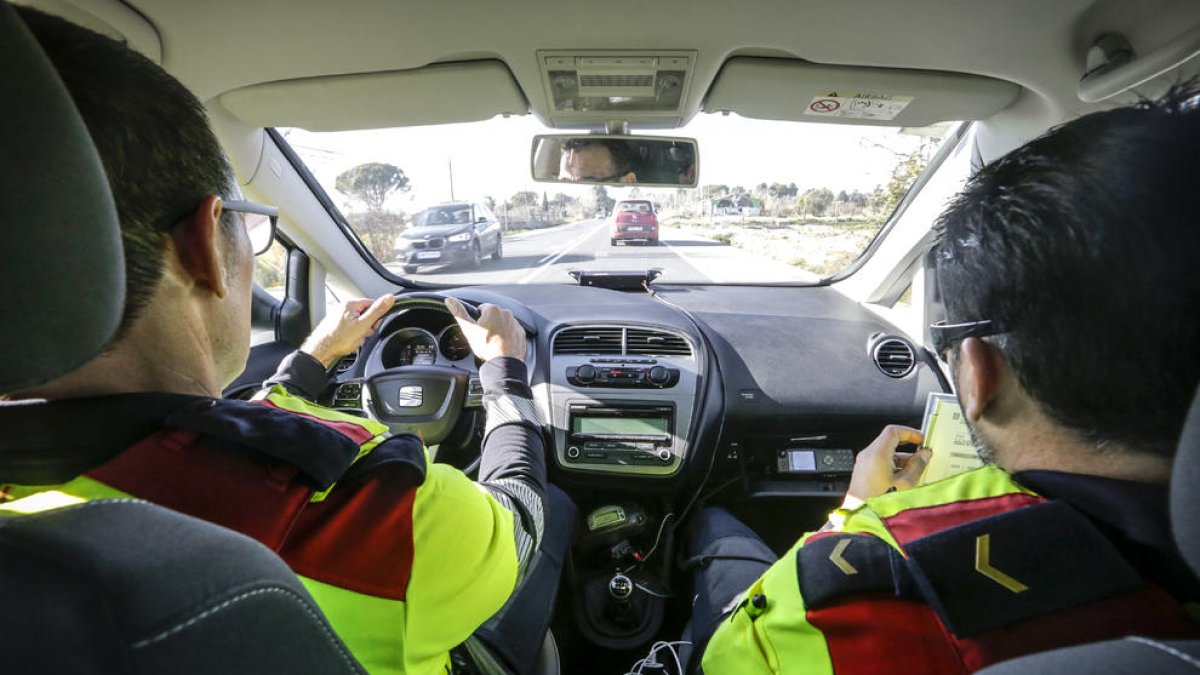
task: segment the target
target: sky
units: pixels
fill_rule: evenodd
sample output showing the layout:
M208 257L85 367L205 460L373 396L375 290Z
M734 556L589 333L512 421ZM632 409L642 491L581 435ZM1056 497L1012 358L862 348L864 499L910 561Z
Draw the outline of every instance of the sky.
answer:
M451 166L455 199L466 200L493 196L500 204L519 191L561 192L580 197L590 194L591 187L533 182L529 169L532 136L542 133L565 133L544 127L533 114L469 123L361 131L313 133L298 128L280 131L342 210L357 210L333 186L337 174L361 163L380 162L396 165L409 177L411 190L388 201L388 208L413 212L430 204L451 200ZM750 188L760 183L796 183L800 189L827 187L834 191L870 190L887 181L898 154L916 149L921 139L892 128L754 120L737 116L701 113L685 127L663 134L696 138L700 153L700 184L740 185Z

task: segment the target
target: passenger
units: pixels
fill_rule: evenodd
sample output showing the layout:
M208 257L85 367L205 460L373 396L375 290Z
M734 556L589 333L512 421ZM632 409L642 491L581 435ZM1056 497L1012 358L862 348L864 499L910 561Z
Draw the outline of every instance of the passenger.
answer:
M525 333L510 312L486 304L476 322L454 301L446 302L479 358L487 420L478 484L448 465L430 463L420 440L411 434L389 435L384 425L322 408L309 401L330 382L329 370L342 356L354 352L394 303L392 296L351 302L321 323L300 350L287 357L257 402L222 400L221 392L245 367L249 345L253 258L242 215L223 208L223 202L237 197L230 170L198 100L162 69L123 45L52 16L17 8L61 75L100 151L120 216L126 263L127 305L119 334L104 353L68 376L8 397L23 400L0 407L0 516L17 514L99 498L135 496L238 530L265 543L293 567L354 655L372 673L444 673L450 666L450 653L507 603L505 611L476 634L518 673L531 670L545 632L574 518L574 505L546 482L542 427L527 384Z
M923 440L916 430L891 426L857 458L846 501L819 532L805 535L781 560L749 529L721 508L702 511L688 524L689 554L697 567L690 639L698 645L691 662L709 673L960 673L1023 654L1135 634L1164 638L1196 637L1199 632L1182 605L1200 600L1200 585L1175 546L1168 521L1168 485L1175 448L1200 372L1200 110L1196 82L1173 89L1162 101L1092 114L1064 124L987 166L974 176L940 219L935 271L946 304L947 324L931 327L935 350L946 359L975 445L988 466L914 488L928 450L897 464L898 446Z

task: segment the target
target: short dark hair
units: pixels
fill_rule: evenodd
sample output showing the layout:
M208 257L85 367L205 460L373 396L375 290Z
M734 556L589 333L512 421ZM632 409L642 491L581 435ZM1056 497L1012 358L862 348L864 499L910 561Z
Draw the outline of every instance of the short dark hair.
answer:
M562 148L564 152L581 150L591 147L602 147L608 150L612 159L616 176L623 176L632 171L636 171L634 159L634 155L627 142L614 139L603 139L573 138L564 142Z
M196 209L207 195L230 196L232 173L200 102L182 84L144 56L111 39L51 15L20 6L15 7L55 67L79 111L100 154L116 204L121 225L126 271L126 304L118 336L124 333L148 304L161 279L164 267L163 254L173 226ZM229 228L234 221L224 216L221 221Z
M1091 114L1068 122L1002 157L975 174L940 218L935 267L949 322L996 320L1008 329L994 341L1027 391L1053 419L1087 440L1173 456L1188 406L1200 379L1200 116L1198 79L1174 87L1162 100Z

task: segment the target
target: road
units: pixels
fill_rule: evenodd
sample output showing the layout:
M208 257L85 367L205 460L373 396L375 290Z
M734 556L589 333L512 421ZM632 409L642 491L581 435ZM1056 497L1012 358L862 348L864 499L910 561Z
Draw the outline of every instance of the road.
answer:
M813 282L817 277L790 265L753 256L737 248L699 236L691 232L667 226L661 228L659 245L621 244L613 247L610 243L608 223L601 219L592 219L504 237L504 257L500 260L487 260L477 269L445 265L421 267L417 274L405 275L396 264L387 266L397 274L437 284L458 285L489 284L573 283L567 272L574 269L597 270L642 270L659 267L663 272L660 279L665 282L691 283L776 282Z

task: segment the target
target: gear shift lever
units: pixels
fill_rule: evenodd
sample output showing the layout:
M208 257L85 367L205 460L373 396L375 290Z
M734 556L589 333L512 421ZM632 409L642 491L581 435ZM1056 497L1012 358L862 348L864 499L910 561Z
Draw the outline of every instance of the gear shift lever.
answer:
M633 595L635 587L634 582L626 575L617 572L610 580L607 587L609 598L604 614L616 626L629 630L636 629L640 623L640 619L630 601Z

